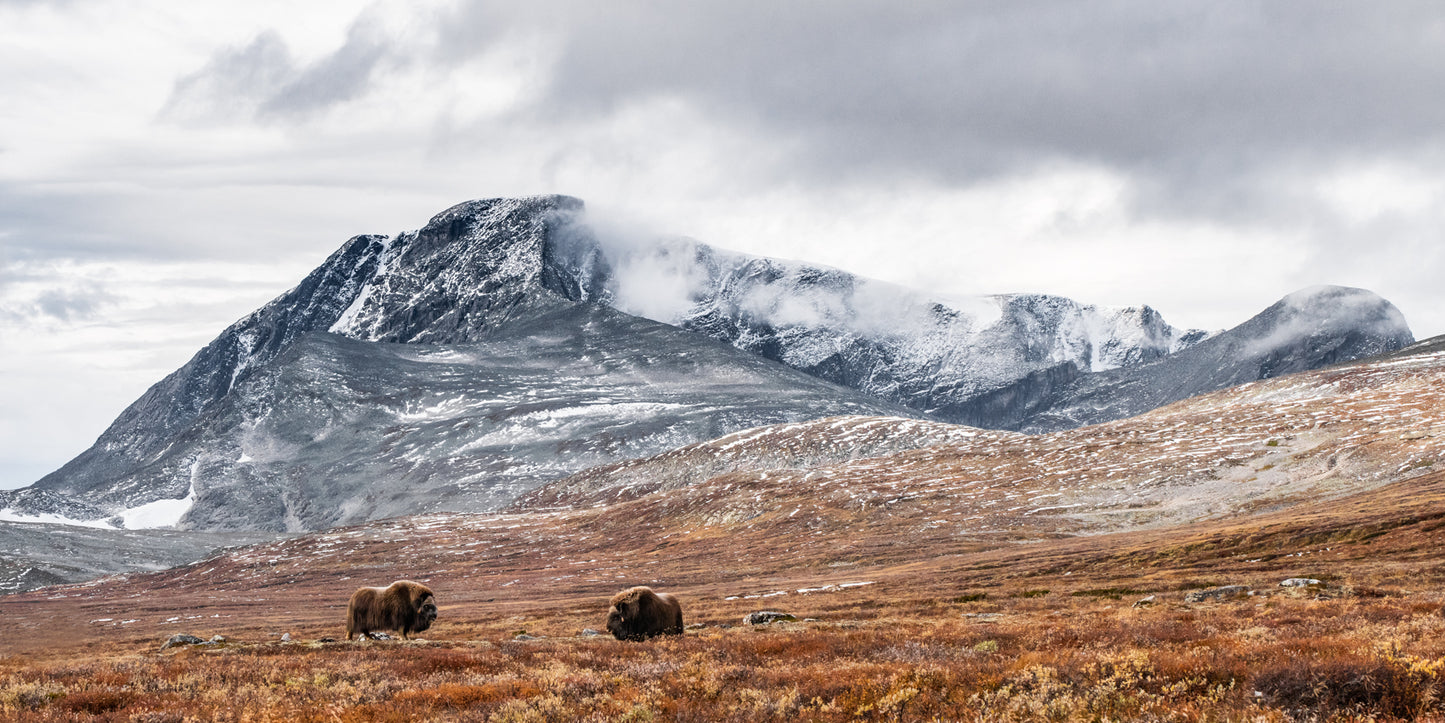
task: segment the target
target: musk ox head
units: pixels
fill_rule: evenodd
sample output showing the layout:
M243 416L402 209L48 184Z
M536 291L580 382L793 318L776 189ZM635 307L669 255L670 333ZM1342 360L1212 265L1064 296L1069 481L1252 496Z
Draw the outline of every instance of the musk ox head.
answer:
M348 607L347 630L347 639L351 640L355 635L368 636L374 631L387 630L397 631L403 639L408 639L410 634L427 630L438 616L434 593L426 585L405 580L395 582L386 588L364 587L357 590L352 596Z
M622 591L612 598L605 628L618 640L641 640L662 634L682 634L684 626L680 604L671 594L656 593L648 587L640 586Z

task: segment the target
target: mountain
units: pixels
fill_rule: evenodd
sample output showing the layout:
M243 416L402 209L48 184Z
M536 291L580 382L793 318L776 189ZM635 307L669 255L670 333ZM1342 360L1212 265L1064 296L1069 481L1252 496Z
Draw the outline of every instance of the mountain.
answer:
M565 299L544 285L559 275L543 273L544 244L557 226L580 209L580 202L563 196L464 203L435 216L423 229L390 237L368 235L353 237L294 288L229 327L179 369L164 378L123 411L93 446L34 486L74 495L100 491L107 499L137 502L184 494L189 481L174 481L162 490L151 489L146 479L138 487L123 480L134 470L158 463L175 440L207 407L222 400L252 370L265 365L307 333L333 331L366 341L449 343L476 340L504 320L566 307Z
M353 237L293 289L238 321L126 409L90 448L26 492L37 514L84 514L87 520L119 518L126 526L297 531L428 510L494 510L544 482L588 467L651 454L753 426L848 414L923 416L1003 428L1051 413L1067 421L1067 403L1096 405L1102 416L1135 412L1175 396L1398 346L1409 335L1397 313L1385 314L1384 331L1336 315L1337 294L1307 294L1255 327L1214 337L1175 330L1150 308L1104 309L1042 294L940 299L833 269L732 253L687 240L644 241L601 234L588 224L581 201L563 196L470 201L445 210L416 232ZM1191 371L1238 363L1235 374ZM1025 398L1023 405L997 399L1008 393Z
M1145 364L1088 373L1067 362L1037 371L1011 384L973 398L951 410L953 419L966 423L1035 433L1062 430L1133 416L1188 397L1244 383L1300 372L1394 351L1412 344L1413 338L1402 314L1393 305L1367 290L1323 285L1291 294L1239 326L1213 336L1193 346Z

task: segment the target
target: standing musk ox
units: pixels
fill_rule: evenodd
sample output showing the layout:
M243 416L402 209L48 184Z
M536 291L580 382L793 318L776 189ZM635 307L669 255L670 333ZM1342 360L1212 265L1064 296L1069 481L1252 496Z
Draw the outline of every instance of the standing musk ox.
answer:
M426 585L405 580L395 582L386 588L372 587L362 587L353 594L349 602L346 627L348 640L352 640L356 634L367 638L372 631L389 630L398 631L402 639L406 640L410 634L427 630L438 615L433 592Z
M639 586L622 591L612 598L606 626L607 630L618 640L642 640L662 634L679 635L683 633L684 626L681 608L675 597L665 593L660 594L645 586Z

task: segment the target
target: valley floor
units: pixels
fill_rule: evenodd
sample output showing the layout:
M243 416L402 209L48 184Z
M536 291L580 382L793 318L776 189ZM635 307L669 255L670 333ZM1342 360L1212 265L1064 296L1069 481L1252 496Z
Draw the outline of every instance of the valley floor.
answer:
M9 720L461 720L516 721L613 720L1082 720L1259 721L1328 720L1445 720L1445 474L1437 472L1356 495L1235 521L1020 544L856 539L850 550L748 548L763 539L696 539L667 544L645 538L589 537L576 520L557 515L413 518L378 528L343 530L235 552L191 567L0 597L0 717ZM353 588L402 576L424 578L441 597L441 617L424 641L339 643L345 600ZM608 594L639 581L678 593L692 628L680 637L630 644L583 632L602 628ZM1248 585L1255 594L1216 602L1186 603L1186 592L1227 584ZM167 637L179 632L227 637L224 644L158 650ZM799 621L747 627L740 618L758 609L788 611ZM1281 579L1318 578L1320 586L1284 589Z

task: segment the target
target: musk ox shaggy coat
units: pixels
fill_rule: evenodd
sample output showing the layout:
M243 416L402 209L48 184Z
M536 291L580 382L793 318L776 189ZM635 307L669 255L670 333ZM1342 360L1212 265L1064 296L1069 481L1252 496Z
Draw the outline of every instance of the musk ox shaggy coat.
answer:
M671 594L656 593L648 587L639 586L622 591L612 598L606 628L617 640L641 640L662 634L679 635L683 633L684 624L680 604Z
M347 617L347 640L352 640L354 635L368 636L372 631L397 630L404 641L409 635L428 629L438 614L433 591L419 583L404 580L395 582L386 588L372 587L363 587L355 591L350 600Z

